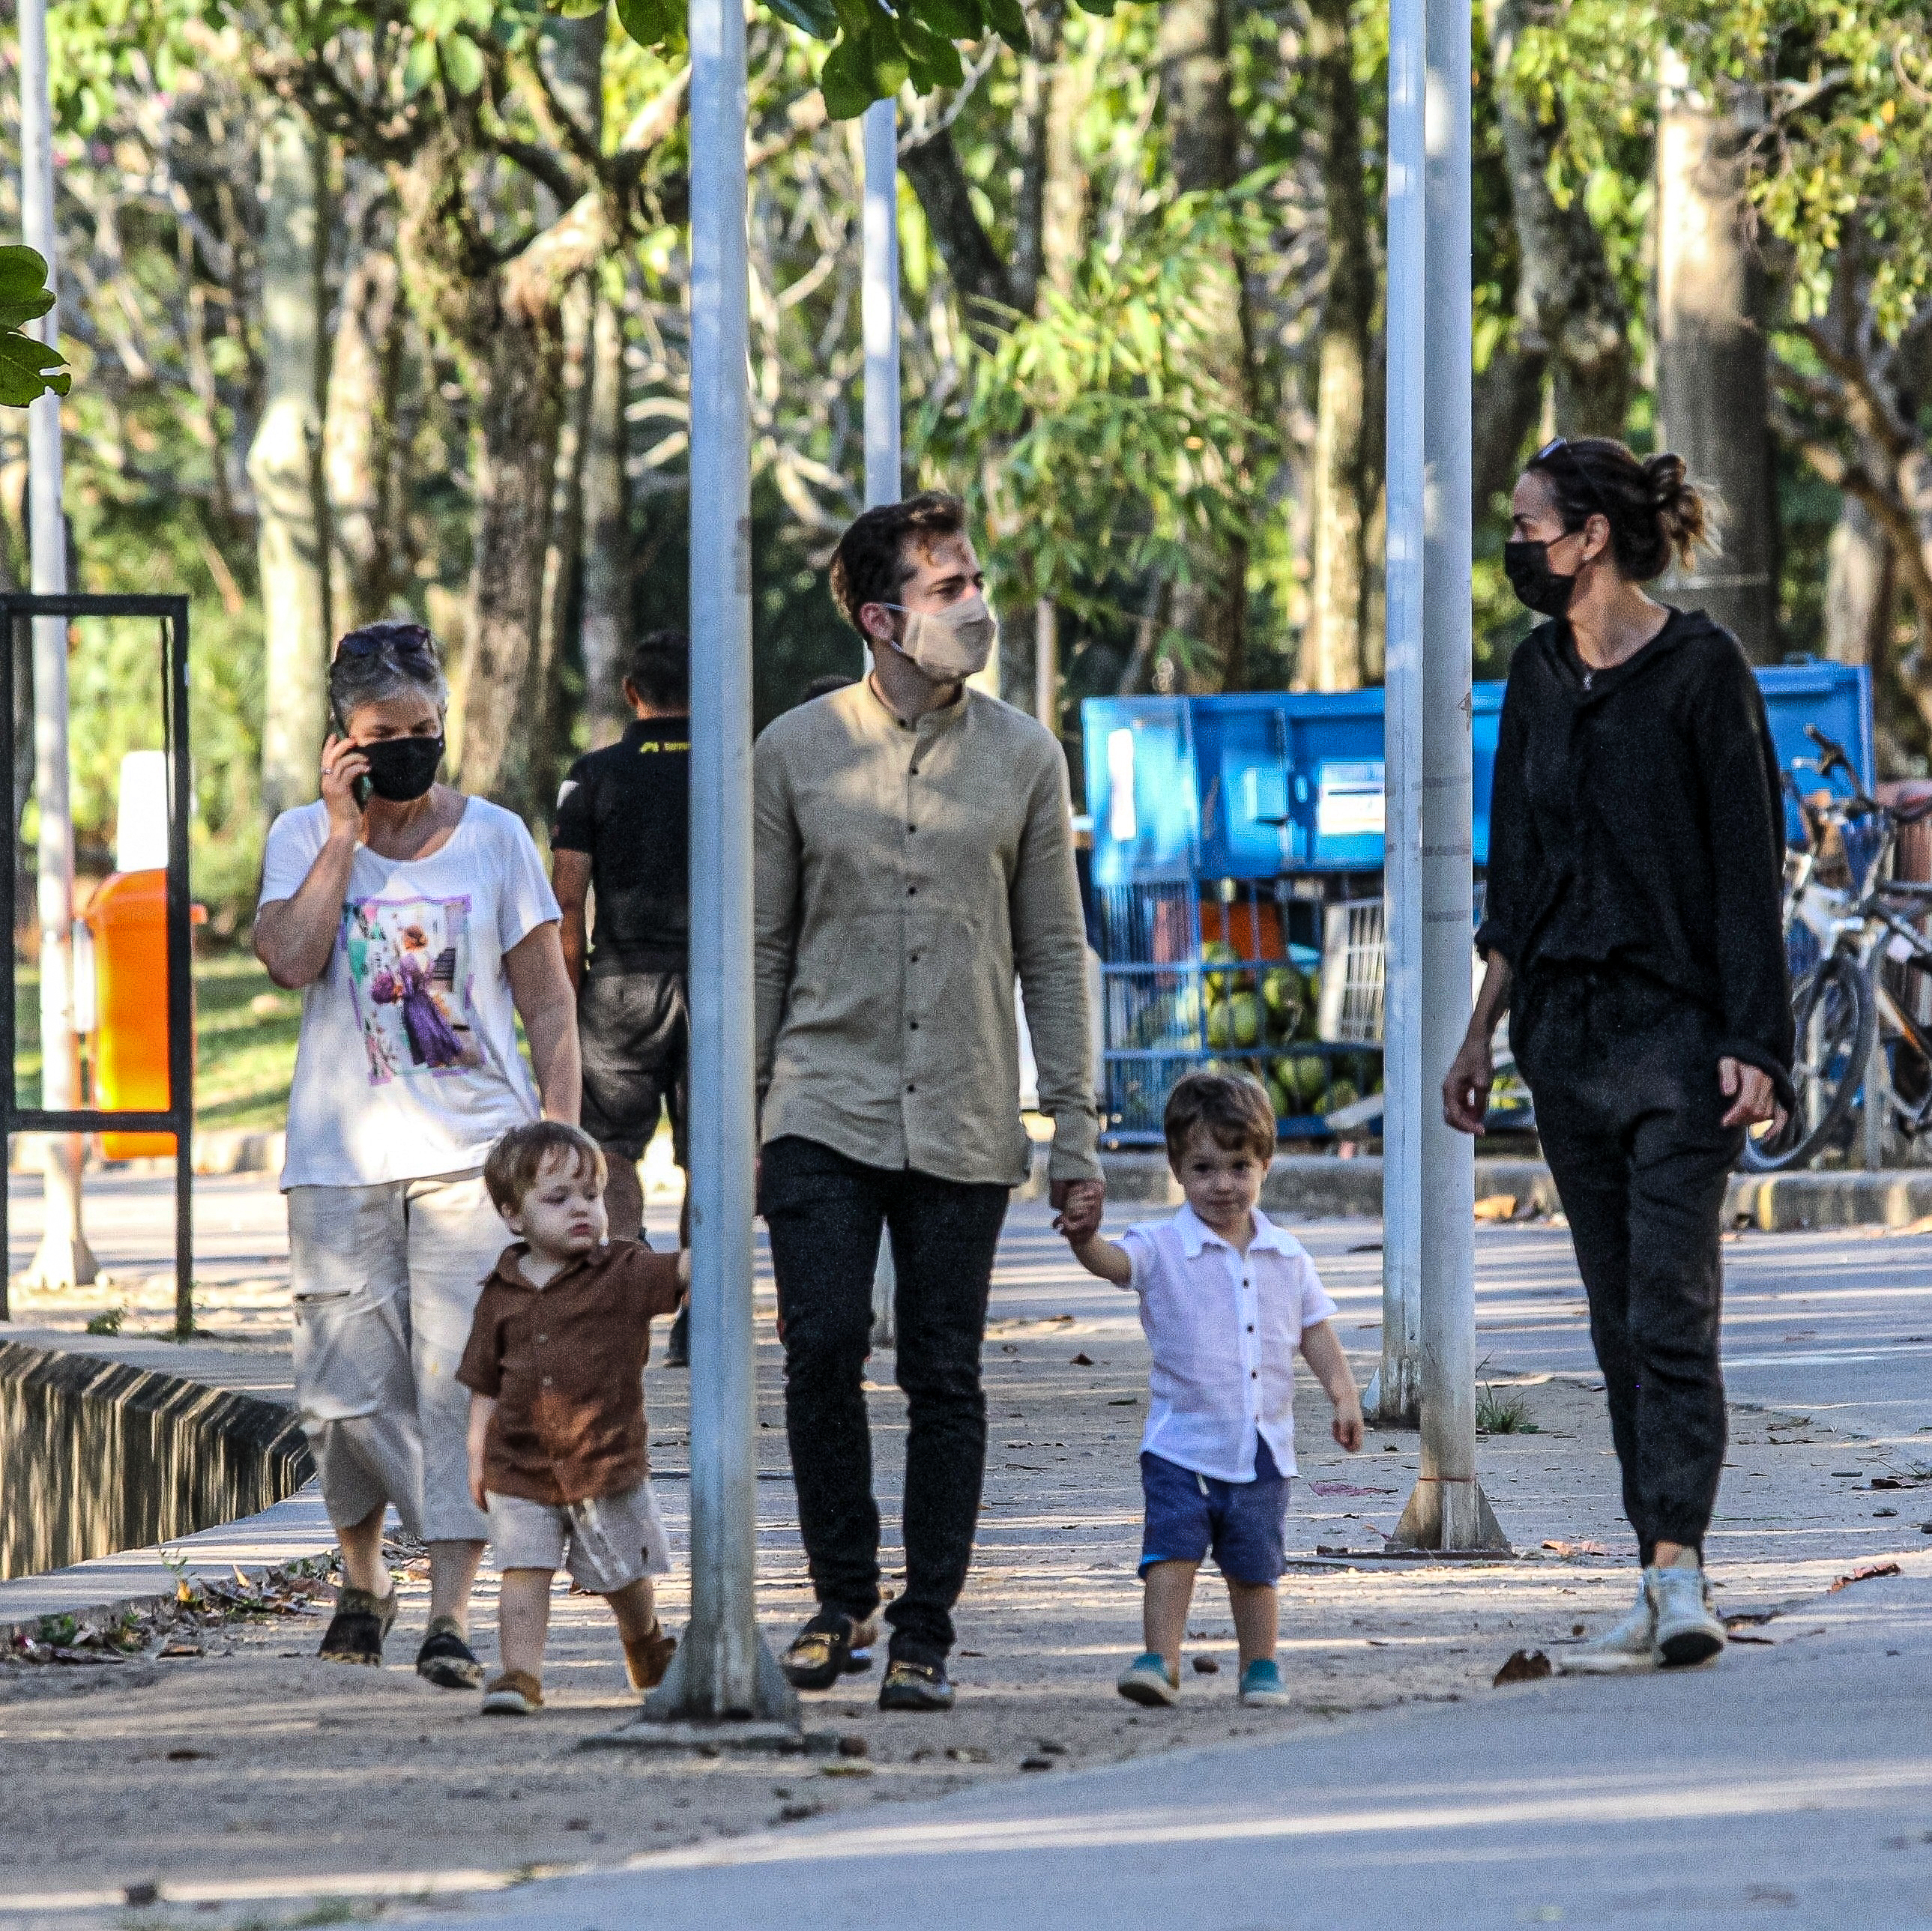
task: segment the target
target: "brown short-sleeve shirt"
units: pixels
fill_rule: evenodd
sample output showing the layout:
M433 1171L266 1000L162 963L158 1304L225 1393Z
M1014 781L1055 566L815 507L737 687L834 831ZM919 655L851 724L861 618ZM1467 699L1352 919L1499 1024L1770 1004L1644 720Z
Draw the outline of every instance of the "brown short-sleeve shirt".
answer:
M457 1378L466 1387L499 1402L484 1441L485 1489L556 1506L621 1493L641 1482L648 1470L640 1375L649 1352L649 1320L675 1311L681 1295L675 1254L656 1252L634 1241L615 1240L566 1267L539 1290L522 1276L518 1264L527 1249L521 1242L507 1247L483 1289Z

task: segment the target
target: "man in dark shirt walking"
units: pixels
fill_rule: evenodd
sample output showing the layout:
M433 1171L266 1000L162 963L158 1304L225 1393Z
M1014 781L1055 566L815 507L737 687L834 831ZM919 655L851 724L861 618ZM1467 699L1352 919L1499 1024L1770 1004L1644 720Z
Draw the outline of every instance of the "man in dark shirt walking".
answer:
M689 645L681 631L650 632L636 645L622 689L635 717L617 743L584 755L572 765L560 789L552 840L554 886L562 913L565 961L578 988L578 1022L584 1063L583 1127L604 1147L610 1168L606 1201L612 1237L638 1237L644 1201L635 1165L668 1108L678 1165L684 1165L688 1057ZM595 932L586 946L586 897L596 892ZM678 1358L682 1335L674 1330L667 1359Z

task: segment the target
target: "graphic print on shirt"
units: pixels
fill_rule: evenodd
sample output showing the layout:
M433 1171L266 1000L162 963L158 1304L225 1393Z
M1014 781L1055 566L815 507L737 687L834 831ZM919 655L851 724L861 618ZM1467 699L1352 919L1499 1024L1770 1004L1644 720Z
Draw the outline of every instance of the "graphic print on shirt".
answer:
M345 906L343 932L352 991L373 1086L416 1074L462 1074L482 1066L485 1057L472 1027L470 898L467 895L446 899L352 899Z

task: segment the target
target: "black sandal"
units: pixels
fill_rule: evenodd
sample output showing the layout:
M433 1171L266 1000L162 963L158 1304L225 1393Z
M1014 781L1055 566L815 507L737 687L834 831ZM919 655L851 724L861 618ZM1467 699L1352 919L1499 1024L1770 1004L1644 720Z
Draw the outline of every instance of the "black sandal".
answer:
M955 1693L942 1665L904 1660L891 1661L879 1694L878 1706L881 1710L928 1712L948 1712L954 1708Z
M876 1638L876 1619L869 1617L862 1625L841 1612L823 1609L807 1624L788 1649L782 1664L784 1675L795 1689L818 1692L831 1688L844 1675L864 1672L870 1666L870 1645Z
M370 1592L346 1585L339 1591L336 1611L324 1635L317 1654L323 1660L370 1667L380 1666L384 1641L396 1618L398 1594L393 1585L387 1595L380 1599Z
M453 1618L445 1616L432 1619L416 1662L417 1673L434 1685L449 1689L474 1689L483 1684L484 1670L465 1639L460 1624Z

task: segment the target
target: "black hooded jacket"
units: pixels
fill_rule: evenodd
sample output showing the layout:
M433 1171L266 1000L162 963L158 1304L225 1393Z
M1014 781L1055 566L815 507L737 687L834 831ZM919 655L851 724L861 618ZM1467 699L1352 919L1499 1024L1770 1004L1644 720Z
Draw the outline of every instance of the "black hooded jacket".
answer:
M1702 613L1672 610L1659 634L1623 664L1586 675L1564 620L1543 623L1520 645L1512 662L1502 710L1490 820L1486 916L1476 938L1480 951L1501 955L1523 980L1563 963L1636 970L1712 1014L1720 1030L1719 1051L1765 1070L1790 1105L1793 1030L1781 914L1784 817L1778 760L1756 682L1736 640Z

